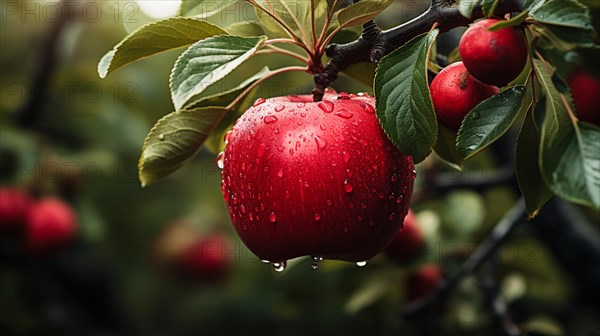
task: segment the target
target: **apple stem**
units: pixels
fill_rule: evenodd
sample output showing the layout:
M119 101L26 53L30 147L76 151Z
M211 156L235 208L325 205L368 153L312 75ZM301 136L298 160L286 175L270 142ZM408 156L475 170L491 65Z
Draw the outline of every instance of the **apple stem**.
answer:
M454 28L467 25L484 16L481 6L476 7L471 18L465 18L460 12L457 4L451 0L433 0L431 5L427 11L412 20L397 26L389 30L381 31L369 40L363 36L352 42L340 45L332 44L322 49L330 59L323 72L314 76L315 87L313 94L315 101L320 101L326 88L338 78L338 73L355 64L365 62L378 63L384 56L403 45L415 37L428 32L434 23L439 22L439 28L441 32L446 32ZM505 0L495 10L495 14L499 16L512 12L521 11L522 7L517 0ZM327 42L321 44L327 45Z

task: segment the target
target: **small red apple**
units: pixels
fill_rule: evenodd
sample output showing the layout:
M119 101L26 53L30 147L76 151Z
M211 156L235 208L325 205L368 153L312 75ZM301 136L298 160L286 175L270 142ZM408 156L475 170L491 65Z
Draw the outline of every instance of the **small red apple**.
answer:
M432 264L428 265L424 265L406 278L405 289L408 301L413 301L424 297L434 292L441 284L443 280L443 273L437 265Z
M23 222L31 203L29 194L25 191L20 189L7 187L2 187L0 190L0 228L13 228L18 224Z
M600 79L582 69L577 69L569 75L567 80L571 90L578 117L581 121L592 123L600 126Z
M306 255L357 262L365 261L382 251L394 237L407 212L415 175L412 159L398 150L385 135L375 114L375 99L367 94L351 95L327 91L322 102L313 102L312 96L289 96L258 100L240 119L226 138L227 144L224 154L219 156L218 164L223 167L222 189L235 229L247 247L261 259L275 262L276 269L285 260Z
M76 233L77 227L77 217L71 206L59 199L55 198L47 198L35 202L28 211L25 222L26 226L26 242L29 249L34 252L45 252L55 248L62 247L73 239Z
M431 97L437 117L439 123L446 128L457 133L464 118L470 110L483 101L500 92L497 87L488 85L481 82L474 78L465 67L462 62L456 62L451 64L439 72L432 82L430 86Z
M417 224L416 219L413 213L410 210L404 220L404 224L402 228L398 230L393 242L385 249L385 254L391 259L397 262L402 263L406 262L412 259L423 249L425 242L421 233L420 229Z
M195 278L212 281L220 280L224 277L231 267L232 259L230 253L231 244L228 238L222 234L215 233L198 239L185 248L182 254L180 266L183 273Z
M502 20L495 19L483 19L471 25L463 35L459 44L459 51L465 66L473 76L484 83L501 87L516 79L523 70L528 58L528 49L527 42L522 32L514 27L503 28L496 31L489 31L488 28Z

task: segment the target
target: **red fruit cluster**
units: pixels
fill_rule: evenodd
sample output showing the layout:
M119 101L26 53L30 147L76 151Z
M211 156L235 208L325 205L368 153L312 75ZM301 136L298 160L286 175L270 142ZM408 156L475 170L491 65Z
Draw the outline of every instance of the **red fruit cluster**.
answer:
M528 58L528 47L523 33L514 27L505 28L495 31L489 31L488 28L502 21L495 19L485 19L477 22L470 26L462 37L459 46L459 51L465 66L473 76L482 82L491 85L502 87L514 80L523 70Z
M582 121L588 122L600 126L600 79L581 69L576 69L567 79L569 85L571 89L572 94L577 113L578 118Z
M27 192L19 189L9 188L0 188L0 227L23 227L25 234L25 244L28 250L35 253L47 252L53 249L61 247L73 239L77 230L77 216L70 206L60 199L54 198L47 198L39 200L32 200Z
M267 100L259 99L240 119L226 139L227 145L224 154L219 156L218 165L223 168L222 190L236 231L250 250L262 259L282 265L284 260L311 254L317 261L321 258L359 262L367 260L380 252L390 243L406 215L416 173L412 160L397 149L383 132L375 113L375 99L367 94L352 95L328 91L322 102L313 102L312 96L286 96Z
M409 275L406 279L405 284L405 290L408 301L413 301L424 297L434 292L441 284L443 280L443 271L436 265L431 264L429 265L425 265Z
M470 26L462 37L459 46L459 51L463 61L451 64L440 72L433 81L430 87L433 104L439 123L446 128L455 132L459 130L463 119L476 105L499 92L498 88L506 85L518 77L523 70L528 58L528 48L527 43L521 31L513 27L505 28L495 31L489 31L488 28L501 21L496 19L483 19Z
M399 263L403 263L415 258L422 249L424 248L425 242L421 233L420 229L417 224L416 219L413 213L410 210L408 214L405 218L403 227L398 231L393 241L385 250L385 254L391 259Z
M462 62L456 62L443 69L434 79L430 86L432 100L438 121L441 125L452 131L457 132L461 125L462 121L468 113L473 108L484 100L500 92L499 88L485 84L473 77L463 64Z

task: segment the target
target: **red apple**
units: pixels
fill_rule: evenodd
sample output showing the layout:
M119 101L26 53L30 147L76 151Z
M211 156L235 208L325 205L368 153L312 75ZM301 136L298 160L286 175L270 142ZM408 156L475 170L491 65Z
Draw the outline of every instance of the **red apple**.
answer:
M464 118L470 110L483 101L500 92L497 87L488 85L481 82L474 78L465 67L462 62L456 62L451 64L438 73L432 82L430 86L431 97L437 117L439 123L446 128L457 133Z
M517 78L524 68L528 58L528 48L526 40L523 33L515 27L502 28L496 31L489 31L488 28L502 20L495 19L485 19L477 22L470 26L462 37L459 46L459 51L465 66L473 76L484 83L501 87L504 86Z
M26 241L28 248L34 252L45 252L55 248L62 247L73 239L76 233L77 227L77 217L71 206L59 199L55 198L47 198L34 203L28 211L25 222L26 226Z
M434 292L441 284L443 280L443 274L440 268L436 265L431 264L429 265L424 265L406 278L405 287L406 294L409 301L413 301L424 297Z
M259 99L239 120L230 134L226 135L227 144L224 154L218 158L219 166L224 166L222 188L235 229L248 248L260 258L277 263L303 255L358 262L367 260L380 252L390 243L407 213L415 175L413 160L399 151L385 135L376 117L374 98L366 94L352 95L328 91L322 102L312 102L312 96L288 96L269 99Z
M413 213L410 210L404 220L404 224L402 228L398 230L394 239L390 245L385 250L386 255L391 259L399 263L403 263L412 259L423 249L425 241L424 240Z
M600 126L600 79L582 69L578 69L571 73L567 80L571 90L578 117L581 121L592 123Z
M196 239L193 243L186 247L181 257L180 268L183 273L198 279L212 281L216 281L222 279L231 267L232 260L230 253L231 244L228 238L222 234L215 233L207 236Z
M30 206L31 202L29 195L26 191L20 189L8 187L2 187L0 190L0 228L12 228L16 225L24 221L27 212Z

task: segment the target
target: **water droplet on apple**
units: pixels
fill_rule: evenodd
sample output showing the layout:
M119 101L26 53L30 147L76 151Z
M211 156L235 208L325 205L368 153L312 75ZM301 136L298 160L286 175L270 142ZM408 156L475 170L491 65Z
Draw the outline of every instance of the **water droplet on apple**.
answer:
M376 112L374 107L372 105L365 103L361 103L361 107L367 112L371 114L374 114Z
M328 206L331 206L333 204L332 200L328 199L326 202Z
M279 105L275 107L275 112L280 112L284 110L285 108L285 106L283 105Z
M264 98L259 98L254 102L253 107L254 107L258 106L266 102L266 99Z
M356 263L357 266L362 267L366 266L367 262L368 261L361 261Z
M331 113L334 109L334 103L330 101L326 100L324 100L318 104L318 107L322 110L327 113Z
M349 161L351 157L349 153L345 151L342 152L344 162L347 163L349 162L347 161Z
M303 112L299 115L301 115L301 117L306 117L307 114Z
M226 132L223 139L225 144L228 145L231 139L231 134L234 132L230 130L231 131Z
M240 206L240 211L243 213L247 212L246 211L245 206L243 205Z
M363 202L362 204L361 202L361 207L362 209L366 209L367 208L367 204Z
M315 213L313 217L315 221L320 221L321 217L320 214L316 213Z
M287 261L282 261L280 262L275 262L273 263L273 267L276 272L283 272L285 269L287 265Z
M353 187L351 183L346 179L343 186L345 192L348 193L352 193L353 191Z
M345 119L349 119L353 117L353 114L349 111L345 110L341 110L337 112L336 111L335 115Z
M219 167L219 169L223 169L225 166L225 152L222 152L217 155L217 167Z
M271 223L276 223L277 221L277 217L275 213L273 212L271 212L269 216L269 219Z
M417 171L413 169L411 172L410 177L413 179L417 177Z
M278 119L274 116L269 115L269 116L264 117L264 121L266 124L270 124L276 122Z
M340 100L347 100L351 99L348 93L346 92L342 92L338 95L337 99Z
M326 141L318 136L315 136L315 140L319 149L324 149L326 147L327 143Z
M283 170L281 169L280 168L277 172L277 176L281 178L282 176L283 178Z

